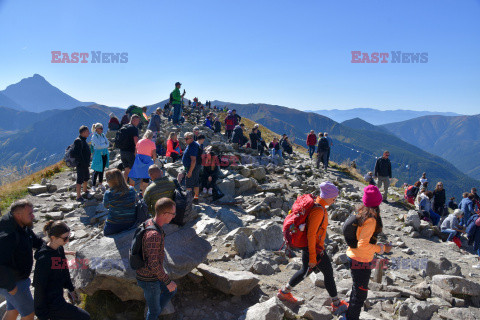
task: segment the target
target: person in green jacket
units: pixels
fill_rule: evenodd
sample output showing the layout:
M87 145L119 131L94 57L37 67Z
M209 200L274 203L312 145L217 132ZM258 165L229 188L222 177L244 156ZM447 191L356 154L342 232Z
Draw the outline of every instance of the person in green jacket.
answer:
M176 82L175 87L176 88L172 91L170 99L173 106L174 112L173 117L173 121L172 121L174 125L178 124L180 118L182 102L186 92L184 89L183 94L180 94L180 90L181 84L180 82Z
M128 115L129 113L130 119L133 114L137 114L144 123L148 123L148 119L145 116L147 109L147 107L145 107L141 108L135 105L132 105L128 107L126 112Z

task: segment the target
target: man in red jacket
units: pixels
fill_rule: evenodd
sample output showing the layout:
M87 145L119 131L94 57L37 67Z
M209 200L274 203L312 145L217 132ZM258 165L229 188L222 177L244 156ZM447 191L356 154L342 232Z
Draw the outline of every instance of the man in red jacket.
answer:
M312 157L315 152L315 147L317 142L317 138L315 133L314 130L311 130L309 135L307 137L307 147L308 145L310 159L312 159Z

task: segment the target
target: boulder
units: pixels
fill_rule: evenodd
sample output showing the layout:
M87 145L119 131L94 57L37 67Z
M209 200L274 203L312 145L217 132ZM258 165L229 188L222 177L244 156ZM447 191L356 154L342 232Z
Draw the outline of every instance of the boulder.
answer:
M256 179L257 181L261 181L265 179L266 177L266 170L262 167L258 167L260 168L254 168L251 172L252 177Z
M426 268L426 275L430 277L441 274L447 275L460 276L462 275L461 271L461 267L455 263L450 262L447 258L443 257L441 257L439 261L435 261L430 259L427 261Z
M30 194L35 195L36 195L48 192L48 189L46 185L35 184L30 186L27 189Z
M233 180L229 180L225 179L224 180L218 183L217 184L217 185L220 190L224 195L228 195L234 197L235 195L235 183Z
M252 182L253 181L249 178L243 178L241 179L235 179L235 186L236 190L235 193L236 195L240 195L257 186Z
M250 240L246 235L242 233L239 233L235 235L233 240L232 249L242 258L250 255L255 252L255 248Z
M239 319L246 320L283 320L285 312L285 307L277 297L273 297L266 301L261 303L258 303L250 307L246 311L246 315Z
M260 279L252 273L247 271L227 271L212 267L204 264L200 264L197 269L211 286L227 294L230 294L238 296L247 294L258 285Z
M48 220L62 220L64 217L64 213L62 212L50 212L45 214L45 218Z
M402 317L407 317L408 319L415 320L431 319L434 313L438 311L439 306L430 303L425 301L421 301L414 298L415 297L410 297L402 303L397 306L395 313Z
M405 219L405 225L408 226L412 226L416 231L420 231L421 221L417 212L418 211L412 210L411 210L406 214Z
M254 231L252 234L253 240L253 244L256 250L266 249L267 250L278 250L282 247L283 243L283 233L282 228L277 224L270 222Z
M450 275L434 275L432 278L432 284L437 286L441 289L453 295L480 296L480 284L466 279L462 277Z
M143 300L143 290L136 284L135 271L130 268L128 260L131 243L135 230L133 229L108 237L102 237L90 240L85 246L77 248L77 258L88 263L82 268L77 268L70 271L75 287L86 294L91 295L100 290L109 290L123 301L132 300ZM205 240L197 236L193 228L184 228L169 234L165 238L165 254L164 266L171 279L175 280L186 275L199 264L205 260L212 246Z

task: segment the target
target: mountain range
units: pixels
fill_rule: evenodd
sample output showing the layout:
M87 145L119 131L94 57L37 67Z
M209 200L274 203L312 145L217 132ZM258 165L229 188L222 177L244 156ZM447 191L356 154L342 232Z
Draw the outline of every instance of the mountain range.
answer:
M338 122L342 122L350 119L359 118L374 125L380 125L395 122L399 122L423 116L432 115L459 116L459 113L449 112L417 111L411 110L388 110L384 111L370 108L354 108L343 110L336 109L328 110L310 110L305 112L313 112L330 118Z
M212 100L212 105L220 106L225 105L237 109L238 114L257 122L279 134L286 133L296 144L305 145L306 134L312 129L316 132L327 131L334 140L331 159L338 163L349 163L354 159L360 172L372 171L376 160L387 148L391 153L394 176L402 182L414 183L425 170L432 181L443 181L448 188L448 192L457 195L475 185L480 185L479 181L473 179L459 170L452 164L437 155L431 154L420 145L422 134L417 134L419 141L402 139L403 131L408 125L395 134L389 130L398 127L392 124L384 126L376 126L358 117L339 123L326 116L311 112L305 112L277 105L261 104L238 104ZM37 170L62 158L64 150L78 134L78 129L81 124L91 125L95 122L107 123L110 111L121 117L125 110L94 104L93 105L70 108L64 105L57 109L52 109L38 113L32 112L28 104L22 103L23 110L1 107L0 112L3 116L0 121L0 164L5 165L14 165L21 166L27 163ZM43 105L53 105L62 99L66 101L78 101L52 86L42 76L36 75L27 82L21 81L17 84L17 91L27 95L29 90L33 90L37 96L43 96ZM152 112L158 107L162 107L168 100L164 100L158 103L148 106L148 113ZM48 94L40 94L41 88L47 88ZM52 96L49 102L48 93ZM39 85L32 87L31 83ZM472 138L479 140L477 136Z

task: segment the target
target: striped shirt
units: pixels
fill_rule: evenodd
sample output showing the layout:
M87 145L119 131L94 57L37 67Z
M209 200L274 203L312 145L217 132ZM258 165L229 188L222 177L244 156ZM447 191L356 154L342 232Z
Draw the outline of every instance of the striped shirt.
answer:
M135 214L136 192L133 187L129 187L129 191L124 194L117 192L112 189L105 192L103 202L104 206L108 209L108 213L107 222L112 223L120 223L124 224L131 223L135 222L136 219Z
M164 177L157 179L150 184L146 189L144 195L144 200L147 205L149 214L150 213L153 217L155 213L155 203L161 198L166 197L172 199L174 194L175 187L175 183L167 177Z

